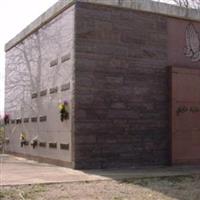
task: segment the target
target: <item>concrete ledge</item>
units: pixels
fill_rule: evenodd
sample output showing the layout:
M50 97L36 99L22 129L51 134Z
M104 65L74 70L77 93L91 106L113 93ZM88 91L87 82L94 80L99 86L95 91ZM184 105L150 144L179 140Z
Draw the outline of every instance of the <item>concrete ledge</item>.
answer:
M63 1L59 1L51 7L45 12L35 20L18 34L12 39L5 44L5 51L7 51L13 47L31 34L35 31L42 27L43 25L47 23L65 10L75 3L76 0L61 0Z
M13 155L19 157L25 158L31 160L32 160L43 163L47 163L63 167L73 168L72 162L64 161L53 159L47 158L45 157L35 156L24 154L12 152L5 152L8 154Z
M181 8L180 7L164 3L155 2L150 0L95 0L60 0L54 5L50 8L33 22L23 30L15 37L8 42L5 46L5 51L7 51L13 47L35 31L40 28L62 12L77 2L93 3L97 4L113 6L117 7L126 8L142 11L154 13L172 17L190 20L199 21L200 21L200 13L198 10Z

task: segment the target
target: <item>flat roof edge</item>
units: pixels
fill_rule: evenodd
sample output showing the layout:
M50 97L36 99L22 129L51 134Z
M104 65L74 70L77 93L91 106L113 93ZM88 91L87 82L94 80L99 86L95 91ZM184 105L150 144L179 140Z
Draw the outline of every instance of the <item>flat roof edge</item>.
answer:
M178 18L183 19L196 21L200 21L200 10L194 9L189 8L189 9L175 5L162 2L158 2L151 0L79 0L77 1L83 2L94 3L106 5L115 6L119 7L132 9L135 10L147 12L164 15L166 16Z
M179 18L183 19L196 21L200 21L200 10L182 8L177 6L159 2L155 2L150 0L99 0L60 0L29 25L5 45L5 51L7 51L13 47L18 43L24 39L29 35L41 27L56 16L63 12L66 9L77 2L93 3L102 5L106 5L118 7L131 9L141 11L164 15L171 17Z
M61 0L56 3L45 12L37 18L36 19L13 38L5 44L5 46L4 50L7 51L8 51L13 47L24 39L32 33L37 30L45 24L61 13L68 8L74 4L75 4L76 0Z

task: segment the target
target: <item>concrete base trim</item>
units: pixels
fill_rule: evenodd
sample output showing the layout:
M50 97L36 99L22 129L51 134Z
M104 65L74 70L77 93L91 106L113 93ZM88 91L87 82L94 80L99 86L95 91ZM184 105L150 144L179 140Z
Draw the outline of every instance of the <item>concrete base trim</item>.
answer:
M73 166L72 162L59 160L55 159L48 158L39 156L35 156L26 154L19 153L7 151L6 153L5 151L5 153L13 155L19 157L25 158L31 160L37 161L42 163L46 163L55 165L69 168L73 168Z

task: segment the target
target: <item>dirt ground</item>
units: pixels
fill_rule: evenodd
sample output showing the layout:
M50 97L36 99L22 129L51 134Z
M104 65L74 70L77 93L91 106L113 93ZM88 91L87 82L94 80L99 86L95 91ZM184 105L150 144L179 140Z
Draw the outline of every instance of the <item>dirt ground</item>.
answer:
M159 178L128 179L120 181L107 181L85 182L68 183L60 184L50 184L30 185L22 186L2 187L0 191L0 199L3 200L70 200L176 200L200 200L200 176L194 175L196 176L179 176Z

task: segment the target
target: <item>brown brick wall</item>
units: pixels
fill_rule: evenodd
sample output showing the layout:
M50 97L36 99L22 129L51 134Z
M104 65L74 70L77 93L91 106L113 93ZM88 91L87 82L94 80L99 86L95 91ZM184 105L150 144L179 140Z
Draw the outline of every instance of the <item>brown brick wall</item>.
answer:
M75 108L75 168L96 168L119 167L153 165L161 165L169 163L169 141L168 112L169 105L168 96L167 45L167 18L163 16L129 10L83 3L77 3L76 8L75 58L76 62L75 67L76 77Z

